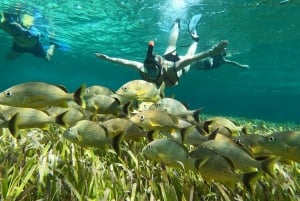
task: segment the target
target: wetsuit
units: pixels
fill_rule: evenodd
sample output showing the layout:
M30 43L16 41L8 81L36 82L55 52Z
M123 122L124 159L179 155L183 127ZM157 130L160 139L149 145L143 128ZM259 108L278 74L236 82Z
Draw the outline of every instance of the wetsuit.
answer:
M224 62L224 58L226 55L226 53L224 52L222 53L207 59L196 62L193 66L199 70L208 70L217 68L221 66Z

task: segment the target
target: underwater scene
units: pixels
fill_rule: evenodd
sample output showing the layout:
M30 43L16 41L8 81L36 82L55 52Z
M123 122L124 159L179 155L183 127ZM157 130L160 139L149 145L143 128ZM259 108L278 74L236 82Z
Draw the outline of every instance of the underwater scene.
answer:
M300 1L294 0L157 0L149 1L89 0L85 1L73 0L2 0L0 6L0 64L2 71L0 86L0 200L174 200L300 200L300 118L300 69Z

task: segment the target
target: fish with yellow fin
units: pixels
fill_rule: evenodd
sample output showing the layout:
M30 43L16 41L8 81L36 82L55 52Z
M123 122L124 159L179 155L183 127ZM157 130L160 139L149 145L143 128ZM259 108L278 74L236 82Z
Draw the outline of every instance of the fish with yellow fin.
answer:
M79 88L73 93L68 93L66 89L62 86L55 85L42 82L25 82L27 83L22 83L11 87L7 89L0 93L0 104L18 107L43 108L50 106L68 107L67 101L74 100L79 106L85 107L85 102L82 97L82 93L83 93L85 89L85 85L83 85Z
M157 87L154 83L148 82L144 80L132 80L122 85L115 93L123 98L127 99L128 100L132 99L142 101L156 101L165 95L164 94L165 84L163 83L158 89Z
M275 132L271 134L266 136L256 135L247 135L239 137L235 140L242 145L248 148L258 157L268 156L272 155L281 156L281 160L290 160L295 161L299 163L300 161L300 131L292 130L288 131Z
M138 140L144 137L148 137L148 132L143 130L143 129L132 122L130 120L121 118L112 118L101 123L108 131L110 137L113 137L121 133L124 135L124 140Z
M176 137L173 139L177 139L178 135L179 133L180 140L178 141L184 141L185 136L189 134L188 133L192 131L192 130L195 126L178 118L174 115L172 115L166 112L167 111L162 111L154 109L150 109L143 111L136 114L130 117L129 119L136 124L149 131L154 130L158 131L162 131L161 133L166 135L171 138Z
M86 100L86 109L91 112L95 113L104 114L117 114L122 111L122 108L118 99L105 95L96 95Z
M251 192L253 192L253 187L259 178L263 175L261 171L255 171L248 173L236 173L234 165L231 160L222 155L215 152L209 149L202 149L204 148L198 149L197 148L189 153L191 158L198 159L208 159L199 167L197 167L197 172L199 172L204 180L209 181L211 180L218 181L233 189L234 189L236 181L237 182L243 183L247 189Z
M168 130L173 129L180 129L186 127L185 125L181 125L177 116L169 114L165 111L162 111L153 109L149 109L144 111L143 111L136 114L130 117L130 120L138 125L139 125L144 128L149 130L158 129Z
M153 141L148 144L142 149L142 153L148 158L154 161L163 163L164 164L168 166L178 168L185 169L194 170L200 165L198 160L197 162L197 160L190 157L187 148L183 145L176 141L169 139L164 138L160 139L157 139Z
M223 134L227 136L235 136L239 135L240 132L245 133L247 133L247 126L238 126L232 121L227 118L219 116L217 116L215 117L209 118L204 121L203 123L203 127L207 133L211 133L215 130L217 129L219 130L218 132Z
M95 85L87 87L83 95L84 98L87 99L96 95L105 95L109 96L115 93L114 92L114 91L104 86L98 85Z
M78 121L85 119L87 119L89 115L85 113L87 112L86 111L76 107L75 108L73 107L64 108L60 107L51 107L47 109L47 113L48 113L52 116L56 116L60 114L64 114L62 115L61 116L61 122L63 122L63 125L68 127L73 125Z
M110 139L108 131L104 126L102 126L95 122L87 120L82 120L77 122L74 126L70 127L64 132L63 136L67 139L74 143L84 147L92 147L105 148L108 146L112 146L116 153L120 154L120 143L123 137L123 134L119 134Z
M170 98L167 97L163 98L154 103L151 108L153 107L154 108L161 110L166 111L170 114L172 114L178 116L193 116L194 120L197 122L199 122L199 114L202 108L194 110L188 110L184 104L183 104L179 101L173 98Z
M222 155L227 158L233 163L234 167L244 173L252 172L257 170L259 171L263 171L267 173L271 176L273 176L273 170L274 164L279 161L279 157L271 157L267 159L260 161L254 159L251 152L250 153L248 149L244 149L233 141L232 139L222 134L218 134L218 129L210 136L210 140L207 141L198 146L197 149L201 150L202 149L208 149L217 153L218 154Z
M0 107L1 115L8 121L8 125L7 126L12 134L15 135L17 131L15 129L11 129L11 121L15 119L13 118L17 113L18 115L18 121L12 124L16 124L16 128L18 129L35 128L48 129L50 123L51 124L56 123L61 125L65 125L65 124L62 119L64 115L64 113L59 114L55 116L50 115L47 111L40 110L33 108L26 108L9 106L1 105Z

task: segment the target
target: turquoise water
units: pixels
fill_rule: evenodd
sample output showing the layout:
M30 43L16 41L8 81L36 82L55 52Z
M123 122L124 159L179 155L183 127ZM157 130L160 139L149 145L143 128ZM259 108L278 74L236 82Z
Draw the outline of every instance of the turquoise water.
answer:
M179 86L166 89L166 95L172 95L187 104L192 108L204 107L203 113L217 115L239 116L249 118L256 118L278 122L292 122L299 123L300 101L300 0L285 1L273 0L252 0L248 1L230 0L223 1L209 0L161 0L147 1L143 0L127 1L106 0L72 1L61 0L45 1L39 0L24 1L1 0L0 10L9 11L15 6L22 6L29 12L38 11L41 15L38 22L40 28L43 33L55 34L56 38L71 46L71 50L67 51L56 50L55 54L50 63L27 54L15 61L9 62L3 57L10 48L12 39L0 29L0 61L1 71L0 87L1 91L11 86L22 82L33 81L43 81L65 85L70 91L74 90L83 83L90 85L97 84L116 89L127 81L140 78L138 73L131 69L101 61L94 57L93 52L101 52L116 57L121 57L133 60L143 61L149 40L154 40L156 45L155 52L162 54L167 43L169 29L176 18L181 18L181 35L177 45L185 45L191 42L187 30L187 23L193 15L199 13L203 14L198 30L200 37L198 52L208 49L218 41L225 39L229 40L228 53L230 59L250 65L250 69L245 71L226 65L212 71L201 71L193 70L181 78ZM182 47L179 52L184 53L186 49Z

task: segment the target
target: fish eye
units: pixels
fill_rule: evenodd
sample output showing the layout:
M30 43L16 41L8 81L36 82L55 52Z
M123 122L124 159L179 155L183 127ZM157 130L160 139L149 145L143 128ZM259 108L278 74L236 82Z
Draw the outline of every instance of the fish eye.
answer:
M161 106L160 103L156 103L155 105L156 107L160 107Z
M146 148L151 149L152 147L152 145L148 145L148 147Z
M140 121L144 121L145 118L144 115L141 115L140 117Z
M86 90L87 94L90 90L88 87Z
M8 97L12 96L12 92L10 91L5 91L5 95Z
M241 145L241 140L239 139L235 139L235 142L240 145Z
M128 87L124 86L126 87L122 87L123 92L124 91L128 91Z
M272 142L276 139L272 136L270 136L269 138L268 136L268 141L271 142Z

